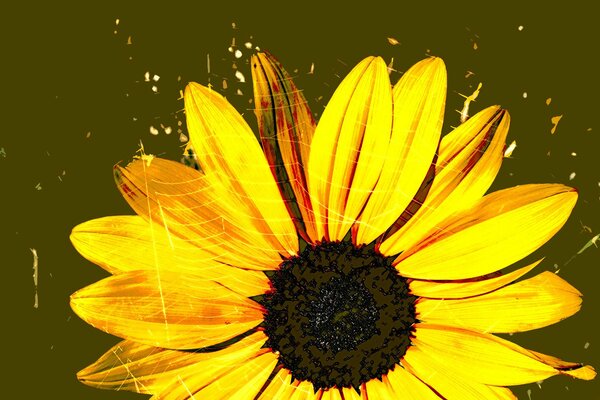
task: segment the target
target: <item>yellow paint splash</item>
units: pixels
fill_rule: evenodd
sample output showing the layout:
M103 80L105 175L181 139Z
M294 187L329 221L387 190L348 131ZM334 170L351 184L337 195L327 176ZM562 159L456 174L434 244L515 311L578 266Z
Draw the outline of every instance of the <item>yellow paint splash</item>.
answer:
M401 43L396 39L392 37L388 37L387 39L389 44L393 45L397 45Z
M555 134L557 127L557 126L563 115L559 115L551 118L551 123L552 121L553 126L550 132L552 133L550 134Z

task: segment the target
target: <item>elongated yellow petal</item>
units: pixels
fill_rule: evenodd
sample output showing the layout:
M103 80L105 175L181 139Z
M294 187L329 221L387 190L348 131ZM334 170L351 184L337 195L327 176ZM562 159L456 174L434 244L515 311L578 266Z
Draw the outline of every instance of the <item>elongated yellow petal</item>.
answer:
M388 232L380 248L384 254L393 255L410 248L436 230L437 226L450 216L469 207L485 193L495 178L502 162L504 145L509 126L510 119L508 113L498 107L490 107L478 113L449 134L442 138L433 183L422 205L408 221L398 229Z
M238 365L257 354L266 340L266 336L261 332L257 332L221 350L210 352L195 352L172 350L151 346L127 340L120 342L108 351L94 363L80 371L77 375L78 379L87 385L104 389L125 390L148 394L158 393L175 380L178 375L190 373L202 378L208 383L218 376L234 366Z
M119 188L133 209L151 223L151 229L155 224L165 227L168 237L177 237L181 240L186 241L212 255L217 261L245 268L258 269L273 269L281 262L280 253L287 254L282 246L268 240L270 230L261 216L246 200L228 190L209 176L179 163L158 158L136 160L125 168L117 167L115 171L115 177Z
M250 400L256 397L277 363L277 356L267 349L263 349L253 358L247 359L243 363L230 367L229 371L225 372L211 381L207 382L202 375L189 372L184 375L179 375L174 382L160 393L152 397L152 400L184 400L207 399L229 399Z
M388 381L392 388L396 397L400 399L415 400L439 400L439 396L425 384L408 371L403 367L397 364L393 371L389 372L387 376Z
M299 233L309 242L317 240L313 213L306 178L310 146L316 125L307 103L302 93L296 86L291 77L272 55L265 53L259 53L251 57L255 110L263 149L289 211L293 218Z
M413 374L426 383L446 399L450 400L513 399L517 399L508 389L502 388L494 388L484 384L457 376L453 371L423 351L418 347L412 346L403 357L402 364Z
M546 271L532 278L506 286L495 291L479 296L455 300L420 299L415 306L419 321L456 326L477 331L505 333L525 331L551 325L568 317L579 311L581 304L581 293L557 275L551 272Z
M395 261L396 267L403 276L421 279L453 280L481 276L508 266L535 251L555 234L566 221L577 200L577 193L571 188L561 185L544 184L546 185L523 185L495 192L484 197L469 210L445 221L439 228L439 232L430 236L414 247L400 255Z
M506 274L491 278L475 278L460 282L449 282L414 280L409 283L411 294L421 297L443 299L452 299L476 296L493 291L516 280L530 271L543 260L540 260L527 266Z
M192 349L218 344L241 334L258 325L262 320L262 308L257 303L199 275L178 273L167 271L133 271L104 279L71 295L71 308L86 322L113 335L154 346L176 349Z
M295 385L292 385L292 377L290 371L285 368L281 368L273 378L265 390L261 394L258 400L288 400L291 396L295 389Z
M409 205L421 185L432 162L438 145L442 125L446 93L446 70L442 59L432 57L416 64L406 72L393 89L393 127L390 141L385 140L387 149L383 169L371 196L360 216L356 239L356 243L369 243L387 230ZM383 142L383 134L380 134Z
M308 168L309 188L316 220L318 237L334 241L343 239L358 216L376 183L385 160L391 132L392 116L392 92L385 63L381 58L370 57L358 64L341 83L328 104L317 126L311 146Z
M189 272L201 275L208 280L214 280L243 295L248 297L264 293L270 289L268 278L260 271L244 270L217 262L215 256L192 244L173 235L169 235L167 230L161 225L156 224L152 225L138 216L115 216L90 220L75 227L70 238L76 249L86 258L114 274L138 270L162 270L178 272Z
M502 386L517 385L539 381L558 374L565 374L588 379L593 368L578 364L563 362L563 365L571 365L565 370L557 366L557 361L551 362L511 342L501 339L490 334L482 333L449 326L421 323L415 325L416 336L413 340L414 349L410 353L423 353L446 367L451 372L466 379L489 385Z
M290 255L296 254L298 247L297 235L292 221L287 211L264 154L247 124L229 102L218 93L196 83L190 83L186 88L184 96L187 122L191 143L196 153L201 167L207 174L207 180L211 183L218 183L226 188L230 196L237 195L245 201L262 219L269 232L264 232L267 240L275 246L280 246Z

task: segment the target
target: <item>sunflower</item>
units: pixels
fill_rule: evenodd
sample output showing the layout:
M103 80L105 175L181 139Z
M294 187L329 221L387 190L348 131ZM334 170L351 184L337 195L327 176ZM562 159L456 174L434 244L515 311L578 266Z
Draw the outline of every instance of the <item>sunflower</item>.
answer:
M573 315L581 308L581 293L555 274L547 271L519 281L541 262L512 266L539 248L563 226L578 199L576 190L559 184L528 184L486 194L500 167L509 123L509 113L498 107L486 108L441 138L446 88L446 69L440 58L428 58L412 66L393 87L383 60L372 56L360 62L339 85L316 125L304 97L278 62L266 53L251 58L259 141L236 110L217 92L193 82L187 86L184 98L191 145L202 171L145 154L125 167L114 167L118 187L138 216L114 216L92 220L75 227L70 238L78 252L113 275L72 294L71 307L84 321L124 340L77 374L83 383L103 389L127 390L154 395L153 399L415 399L515 399L507 387L538 381L560 374L588 380L596 376L594 368L525 349L493 334L539 329Z

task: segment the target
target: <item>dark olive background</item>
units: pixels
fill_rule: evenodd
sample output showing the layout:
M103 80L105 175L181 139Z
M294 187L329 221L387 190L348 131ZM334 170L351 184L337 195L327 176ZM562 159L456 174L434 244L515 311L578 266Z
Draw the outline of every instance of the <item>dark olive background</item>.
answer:
M561 275L585 293L583 309L575 316L548 328L512 336L513 341L533 349L600 367L600 341L596 315L600 306L600 292L597 285L600 250L593 246L568 262L587 241L600 232L600 175L596 158L600 143L598 119L598 13L577 1L535 6L513 2L495 2L475 7L462 2L384 3L370 1L360 5L297 2L255 3L243 6L227 2L195 2L159 6L138 2L92 5L84 3L4 6L2 25L2 129L0 135L1 213L0 232L4 277L2 281L3 395L24 399L45 398L80 399L141 399L146 397L124 392L109 392L88 388L77 381L74 374L119 340L82 323L69 308L69 294L108 275L78 255L67 238L73 225L105 215L132 213L114 186L111 169L116 162L130 160L142 141L147 152L178 160L181 150L176 122L184 119L179 92L188 81L211 82L221 91L224 77L230 85L224 92L253 126L248 50L242 46L247 40L273 53L296 77L315 113L320 114L334 88L354 64L367 55L381 55L401 72L429 53L444 58L450 77L444 133L457 123L462 100L458 93L470 94L479 81L484 86L472 112L495 103L509 109L513 120L508 142L518 141L512 158L505 161L494 188L502 188L524 183L557 182L577 186L581 197L565 228L529 259L547 257L538 270L560 268ZM576 381L566 377L554 377L542 383L514 388L520 398L543 399L600 399L600 383ZM31 247L39 253L39 308L35 310ZM143 78L146 71L160 76L157 95ZM238 61L227 50L233 36L244 55ZM246 76L246 83L235 83L233 61ZM552 116L564 114L555 134L550 134ZM170 136L159 127L161 123L174 129ZM151 124L161 131L155 137L148 132ZM401 43L392 47L386 37L394 37ZM207 52L211 60L211 76L207 72ZM314 61L314 74L306 74ZM476 74L465 78L467 70Z

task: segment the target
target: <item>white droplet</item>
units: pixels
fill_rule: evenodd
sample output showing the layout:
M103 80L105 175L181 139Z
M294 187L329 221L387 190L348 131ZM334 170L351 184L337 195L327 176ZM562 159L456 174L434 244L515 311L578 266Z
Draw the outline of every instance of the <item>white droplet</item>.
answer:
M157 94L158 90L157 86L152 86L152 90L155 94L156 92Z
M251 49L252 48L252 44L251 42L247 42L246 41L245 46L247 49Z
M152 135L158 135L159 133L158 128L157 130L154 126L150 126L149 130Z
M144 80L147 82L151 81L150 80L150 73L147 71L144 75Z
M527 96L527 92L523 92L522 96L524 97L522 98L527 98L528 94Z
M569 180L573 180L575 178L576 174L577 173L573 172L569 175Z
M523 25L520 25L518 28L519 31L522 31L524 29Z
M584 349L588 349L590 345L589 341L588 343L587 341L584 346Z
M577 156L577 153L575 152L571 152L571 156Z
M172 133L172 129L169 125L168 127L164 128L165 133L168 135Z
M239 82L243 83L245 82L245 78L243 74L238 70L235 73L236 78L240 81Z
M234 54L237 59L238 57L238 59L242 57L242 53L238 48L236 51L235 49L235 54Z
M231 53L235 52L234 51L233 47L231 45L229 48L228 46L228 51Z
M155 74L152 79L156 82L159 81L160 78L161 77Z

